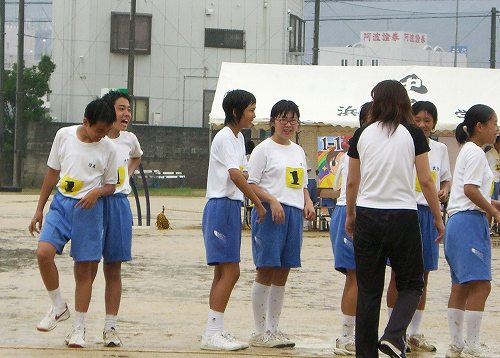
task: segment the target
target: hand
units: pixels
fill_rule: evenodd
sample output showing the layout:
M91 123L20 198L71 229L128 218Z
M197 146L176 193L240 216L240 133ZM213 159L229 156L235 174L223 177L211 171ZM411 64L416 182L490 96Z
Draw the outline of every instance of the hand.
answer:
M255 208L259 217L256 221L257 224L259 224L264 221L266 213L267 212L263 205L261 203L257 204L259 205L255 204Z
M350 238L354 239L355 220L355 216L353 215L347 215L346 217L345 228L346 232Z
M435 240L436 243L441 243L444 237L445 227L442 218L437 219L439 220L434 220L434 224L438 232L438 236Z
M310 202L307 202L304 208L304 216L306 220L310 220L311 221L315 219L316 218L316 214L312 201L308 201Z
M447 190L440 190L438 193L438 198L441 203L445 203L448 199L449 194Z
M89 192L81 199L78 202L75 206L75 208L81 207L82 208L87 209L92 208L97 200L100 196L100 189L98 188L94 188L96 189L93 189Z
M497 211L494 216L495 221L498 223L500 222L500 212Z
M29 225L28 229L32 237L33 235L34 237L34 232L38 233L39 234L42 227L43 217L43 212L41 211L36 211Z
M285 216L285 214L282 206L281 203L274 199L271 203L270 201L270 206L272 214L272 219L276 224L280 224L284 222Z

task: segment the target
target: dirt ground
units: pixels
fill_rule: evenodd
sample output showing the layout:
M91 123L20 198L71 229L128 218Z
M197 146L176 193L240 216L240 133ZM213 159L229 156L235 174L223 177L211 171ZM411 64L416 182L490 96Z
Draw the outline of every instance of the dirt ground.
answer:
M208 296L213 270L205 265L205 256L200 224L204 198L152 197L153 220L164 205L173 230L158 231L155 227L134 227L133 261L123 265L123 295L119 318L119 330L125 346L121 349L102 349L102 329L104 322L104 284L101 270L94 285L93 297L88 316L87 338L88 348L70 352L64 345L63 340L72 323L72 317L48 333L40 333L34 327L51 305L39 275L35 253L37 238L30 237L27 227L36 206L37 195L3 193L0 197L0 357L98 357L249 357L256 356L279 357L333 357L331 348L340 332L340 306L344 277L333 269L332 251L327 231L309 231L305 233L302 255L302 268L293 270L288 283L280 327L296 341L297 347L291 350L248 349L237 353L210 353L199 350L200 338L204 331L208 307ZM439 347L436 354L413 354L409 357L444 357L449 340L446 305L450 290L449 268L441 252L440 270L431 274L426 312L423 322L423 332ZM232 295L225 316L225 329L241 340L247 340L253 329L253 320L250 296L254 273L249 232L244 230L242 245L241 276ZM500 285L494 280L483 320L481 340L488 345L492 357L500 357L500 342L497 338L500 325ZM74 305L72 263L67 250L56 261L60 273L61 291L72 309ZM500 247L493 247L493 275L495 279L500 273ZM387 320L384 299L381 315L381 331Z

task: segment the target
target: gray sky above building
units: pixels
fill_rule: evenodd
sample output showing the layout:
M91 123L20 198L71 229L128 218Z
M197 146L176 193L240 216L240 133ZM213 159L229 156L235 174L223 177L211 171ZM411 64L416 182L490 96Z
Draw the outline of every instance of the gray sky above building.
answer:
M320 14L320 47L324 46L335 47L351 45L359 41L360 31L408 31L428 34L428 45L433 46L440 46L447 52L455 43L455 20L457 0L394 0L390 1L376 0L343 1L333 0L322 0ZM458 14L458 46L467 46L468 67L489 67L490 49L491 10L494 6L500 12L500 0L458 0L459 9ZM306 21L306 63L310 63L312 58L314 0L305 0L304 17ZM500 21L497 15L497 48L496 52L497 62L496 68L500 68L499 48L500 34Z

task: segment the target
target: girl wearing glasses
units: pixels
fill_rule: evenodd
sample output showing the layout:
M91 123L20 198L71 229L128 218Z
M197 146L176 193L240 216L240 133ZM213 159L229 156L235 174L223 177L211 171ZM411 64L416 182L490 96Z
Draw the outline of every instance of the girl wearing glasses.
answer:
M249 163L249 183L266 208L266 217L260 225L255 222L256 214L252 212L252 250L254 262L257 270L255 281L252 288L252 300L255 326L255 330L249 342L253 346L276 348L295 347L295 343L279 330L278 326L284 299L285 286L290 269L301 266L300 255L303 230L303 218L313 220L315 216L314 207L307 190L307 170L306 157L303 149L291 140L299 127L299 109L293 101L281 100L272 107L270 118L271 137L257 145L251 155Z

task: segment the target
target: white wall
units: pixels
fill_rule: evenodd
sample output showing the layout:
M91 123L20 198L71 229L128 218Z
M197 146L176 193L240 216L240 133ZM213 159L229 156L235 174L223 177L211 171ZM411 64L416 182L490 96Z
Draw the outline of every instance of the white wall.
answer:
M135 66L134 96L149 97L149 122L153 124L175 126L202 127L203 90L215 90L222 61L240 62L300 64L303 57L288 53L288 11L302 18L303 0L137 0L137 13L152 14L151 55L136 54ZM110 53L110 24L112 11L129 12L130 2L126 0L53 0L53 60L57 65L51 81L51 114L61 121L79 121L88 102L100 93L101 88L127 87L127 54ZM246 42L245 50L204 48L204 28L214 28L244 30Z

